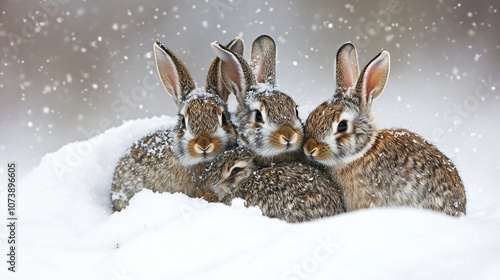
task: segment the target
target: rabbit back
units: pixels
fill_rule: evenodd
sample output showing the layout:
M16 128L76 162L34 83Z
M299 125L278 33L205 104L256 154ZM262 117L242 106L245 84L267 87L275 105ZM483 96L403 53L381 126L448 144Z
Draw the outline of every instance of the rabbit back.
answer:
M245 199L248 206L257 206L261 209L263 214L267 216L281 219L291 223L309 221L342 213L345 211L340 189L322 173L314 168L297 162L292 162L288 163L280 163L273 166L260 169L248 180L242 183L234 192L234 197L239 197Z
M329 172L332 177L342 187L346 207L348 211L371 207L396 206L410 206L438 211L455 216L465 214L466 197L464 188L457 170L453 163L433 145L413 132L402 129L386 129L378 131L373 148L363 157L343 168L331 168Z
M117 166L113 177L112 186L112 203L115 211L119 211L126 207L130 198L142 189L150 189L156 192L181 192L190 196L194 196L196 188L198 182L196 174L201 174L205 165L184 166L175 156L171 149L173 142L172 131L168 130L158 131L145 137L133 144L126 154L122 157Z

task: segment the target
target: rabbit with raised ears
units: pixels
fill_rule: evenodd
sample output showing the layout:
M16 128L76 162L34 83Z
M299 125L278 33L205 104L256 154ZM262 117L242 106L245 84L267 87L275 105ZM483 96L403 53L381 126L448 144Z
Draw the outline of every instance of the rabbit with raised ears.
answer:
M236 131L226 104L229 92L224 86L218 71L220 61L217 57L211 64L207 77L206 90L195 88L195 84L184 64L169 50L157 41L154 45L154 50L158 71L163 85L172 98L178 108L178 122L172 130L161 130L147 136L135 143L120 160L115 170L112 185L112 202L114 210L119 211L126 207L130 198L136 193L144 188L150 189L156 192L181 192L189 196L194 197L198 181L207 163L211 162L221 152L236 145ZM243 52L243 41L237 37L227 47L237 52Z
M297 105L291 97L276 88L276 44L270 36L262 35L252 43L250 66L241 55L217 43L212 43L212 47L215 53L221 60L220 69L223 82L228 89L235 94L238 104L236 115L238 123L238 137L239 143L256 154L256 162L260 165L267 165L278 162L300 160L303 156L302 150L303 130L303 125L298 116Z
M196 195L210 202L222 202L229 205L235 197L242 198L246 201L246 206L258 206L262 211L263 215L284 220L291 223L308 221L339 214L345 212L340 189L321 172L310 166L297 162L285 162L276 164L271 167L258 168L254 162L255 154L243 147L238 148L224 152L215 159L203 173Z
M388 51L382 51L359 73L356 49L353 44L347 43L340 48L337 54L336 69L336 79L337 87L333 98L317 107L309 116L306 122L304 150L306 156L327 166L329 176L341 186L347 211L370 207L399 206L409 206L434 210L455 216L459 216L466 213L466 197L464 187L454 163L433 145L415 133L404 129L387 129L377 130L371 112L372 101L382 93L388 79L390 58Z

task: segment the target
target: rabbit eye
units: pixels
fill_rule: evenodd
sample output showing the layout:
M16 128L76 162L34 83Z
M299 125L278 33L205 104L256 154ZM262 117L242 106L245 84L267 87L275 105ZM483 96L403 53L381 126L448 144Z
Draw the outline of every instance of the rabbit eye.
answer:
M224 126L227 122L227 120L224 111L222 114L222 124L224 124Z
M181 122L182 126L182 129L185 129L186 127L186 123L185 118L186 117L182 116Z
M236 167L232 169L230 175L231 176L232 176L240 172L243 168L237 167Z
M344 132L346 131L348 126L347 125L347 121L344 120L342 121L338 124L337 131L338 132Z
M255 121L258 122L263 122L263 118L261 112L259 110L255 110Z

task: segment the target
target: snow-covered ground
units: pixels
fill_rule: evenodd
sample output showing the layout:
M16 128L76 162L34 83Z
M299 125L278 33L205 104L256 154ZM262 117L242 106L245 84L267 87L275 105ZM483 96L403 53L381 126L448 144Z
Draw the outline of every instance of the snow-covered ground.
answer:
M18 252L17 273L8 272L6 218L0 225L0 279L385 279L498 279L500 274L500 128L500 43L498 33L500 22L498 1L377 0L373 1L345 0L275 1L261 0L149 1L97 0L76 1L46 0L21 1L2 0L0 10L0 212L7 214L6 163L10 160L18 161ZM303 224L289 224L262 216L257 209L246 209L237 201L232 207L207 203L178 194L156 194L146 191L139 193L124 212L112 214L109 193L115 163L132 143L153 130L172 126L176 107L158 80L152 50L153 41L160 40L178 55L201 88L214 55L209 44L215 40L225 43L239 35L246 41L246 59L252 41L261 34L270 34L278 44L277 82L297 101L303 121L313 108L331 96L334 85L334 58L338 47L347 41L357 44L361 68L383 48L391 53L391 72L386 90L373 104L374 119L380 128L401 127L414 131L434 143L457 164L467 192L467 216L458 219L415 209L370 209ZM232 95L228 104L234 112L236 101Z
M235 200L231 207L220 204L211 204L179 194L158 194L145 190L136 195L124 212L112 213L109 194L114 167L119 158L134 141L151 131L172 126L175 120L168 116L130 121L86 141L68 144L56 152L45 156L37 167L19 183L18 260L16 273L7 272L5 262L0 272L0 279L260 279L497 279L500 274L500 203L481 204L479 196L471 200L468 216L456 218L428 211L406 208L388 208L363 210L301 224L288 224L280 220L263 217L258 208L244 208L242 200ZM475 178L486 192L498 194L494 186L488 184L488 178ZM1 227L0 244L6 244L5 226Z

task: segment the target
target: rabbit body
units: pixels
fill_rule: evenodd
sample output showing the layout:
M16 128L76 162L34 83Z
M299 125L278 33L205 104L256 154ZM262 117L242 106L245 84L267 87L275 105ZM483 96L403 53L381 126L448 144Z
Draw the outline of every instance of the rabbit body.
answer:
M220 68L222 79L226 87L234 93L238 102L236 117L238 121L238 143L251 150L255 155L255 162L260 166L267 166L273 163L302 160L303 156L301 149L303 137L303 124L299 118L296 104L291 97L278 89L276 83L276 45L272 38L263 34L255 40L252 45L250 64L245 61L241 55L216 43L211 44L214 52L221 60Z
M231 122L231 116L227 109L226 103L229 93L227 89L223 88L217 71L220 62L217 58L212 64L209 70L206 89L197 89L188 71L183 64L173 53L157 42L154 47L158 70L163 84L177 105L179 118L174 128L170 130L163 130L155 132L134 143L118 163L113 177L111 198L114 211L120 211L127 206L130 198L140 190L146 188L158 192L181 192L191 197L195 195L197 184L206 164L213 160L221 152L236 145L236 132L235 127ZM243 51L243 42L237 37L227 46L238 51Z
M113 177L113 191L112 196L113 206L115 210L120 210L124 208L128 205L128 200L136 193L145 188L153 190L155 192L182 192L189 196L194 197L199 178L205 168L205 164L200 164L189 166L184 165L176 158L172 149L174 142L172 135L175 132L168 130L163 130L154 133L145 137L134 144L119 162Z
M246 206L258 206L262 211L263 215L284 220L291 223L308 221L339 214L345 212L340 189L324 174L311 166L296 162L287 162L279 163L269 167L258 168L253 161L255 156L245 149L239 148L235 150L226 151L215 160L202 176L201 184L198 189L197 196L212 202L222 202L229 205L234 198L243 198L246 202ZM238 168L237 172L233 171Z
M433 145L414 133L403 129L389 129L377 130L371 112L372 100L380 95L388 78L389 66L389 54L384 50L368 64L359 75L357 63L357 54L354 46L349 43L341 47L337 55L337 89L333 98L317 107L309 116L305 126L305 143L303 147L306 156L325 165L330 176L342 189L345 204L348 211L371 207L398 206L409 206L434 210L454 216L459 216L466 213L466 199L465 190L457 170L453 163Z
M330 176L336 181L343 191L345 204L348 211L372 207L395 206L410 206L434 210L456 216L465 213L465 192L457 170L453 163L434 146L416 134L404 129L387 129L378 131L371 149L362 158L339 168L332 167L329 171Z

